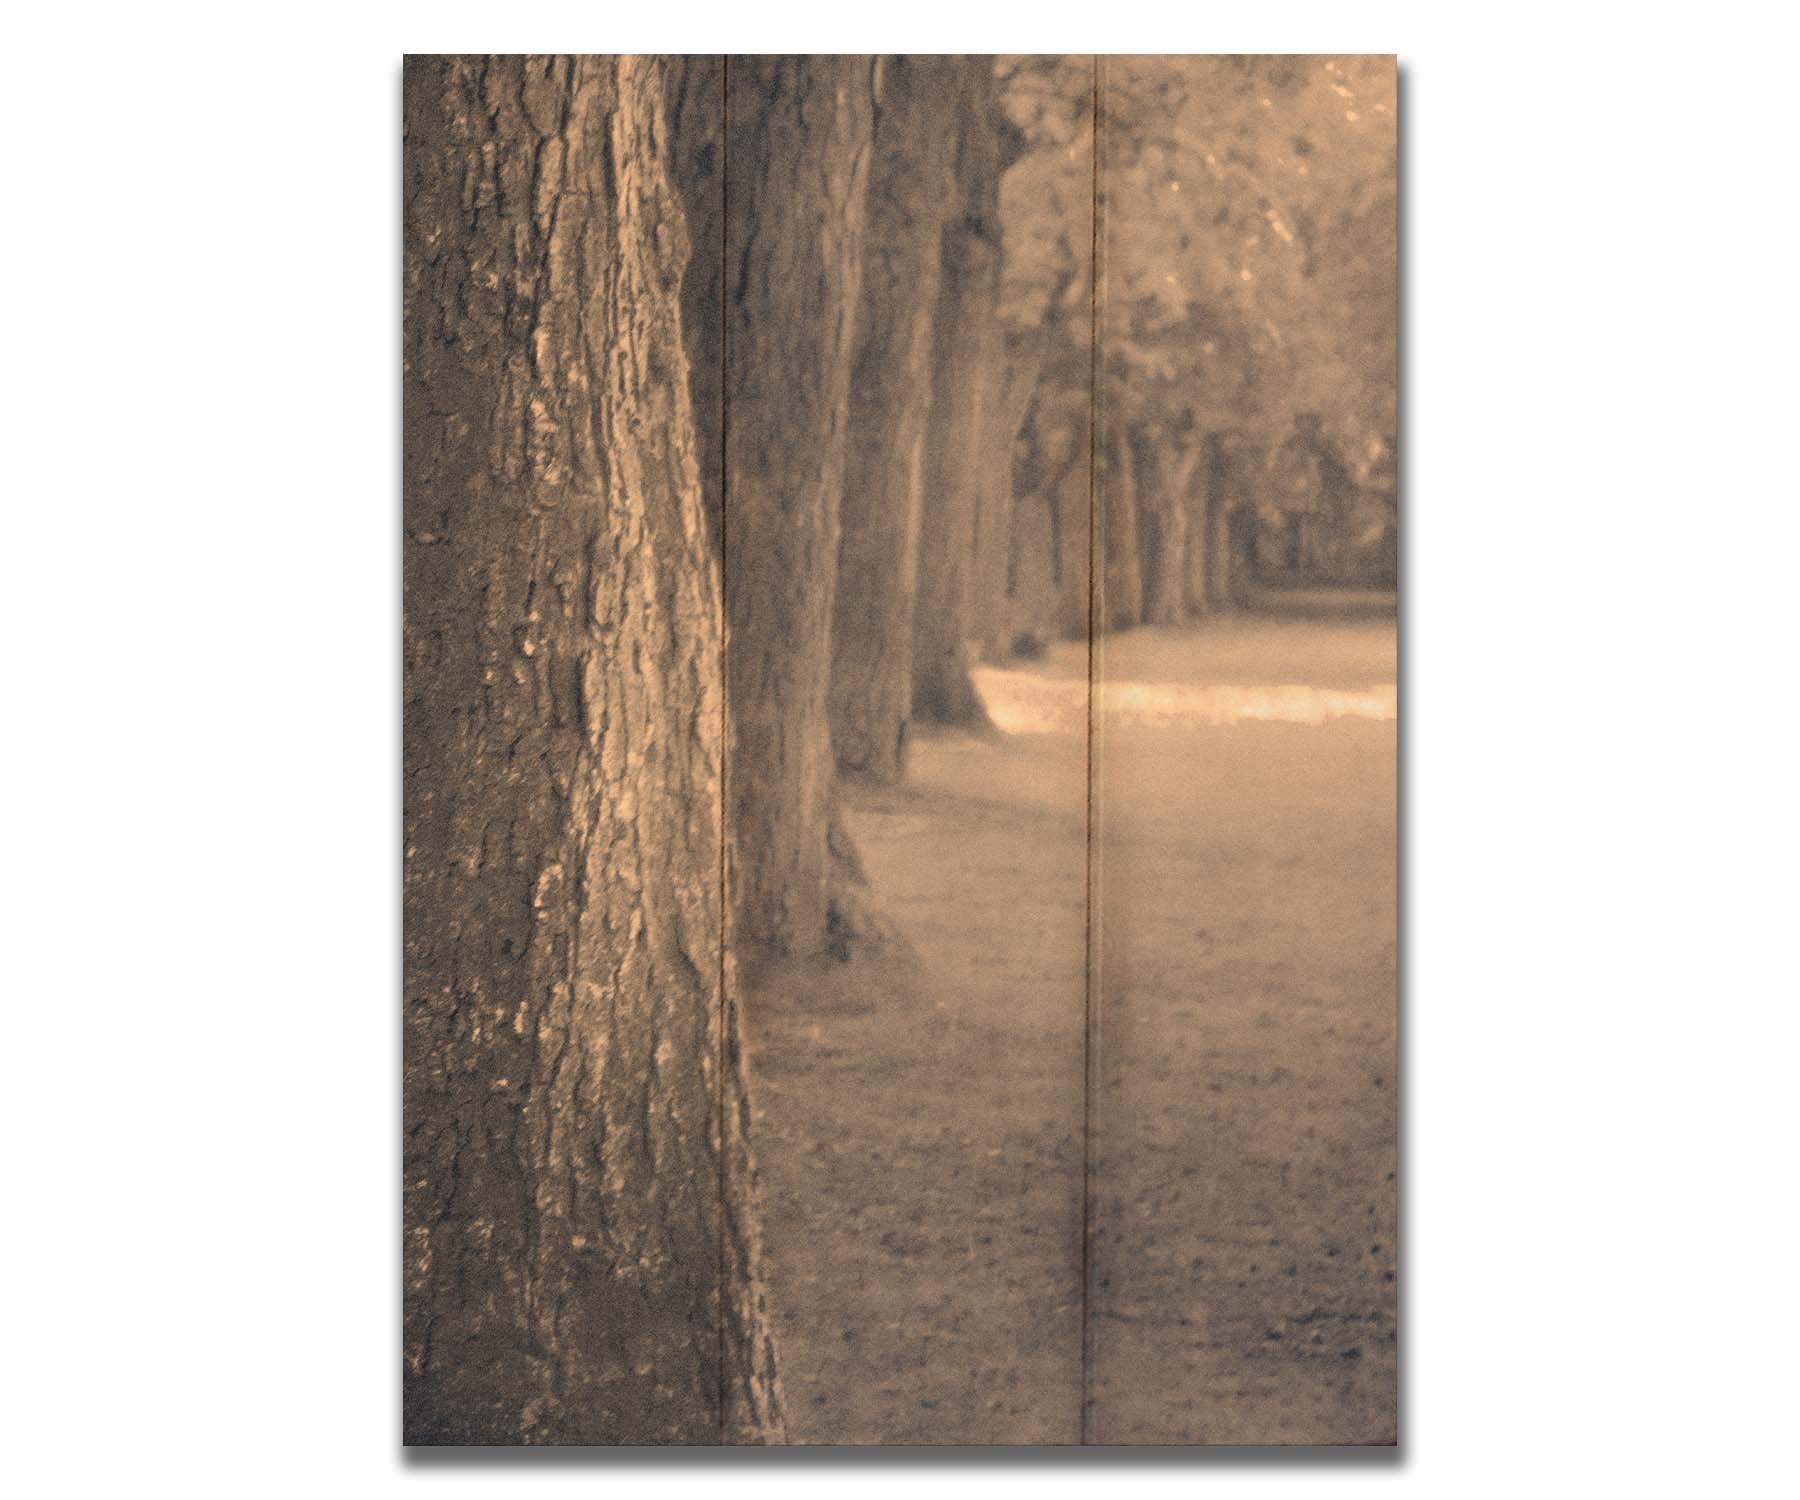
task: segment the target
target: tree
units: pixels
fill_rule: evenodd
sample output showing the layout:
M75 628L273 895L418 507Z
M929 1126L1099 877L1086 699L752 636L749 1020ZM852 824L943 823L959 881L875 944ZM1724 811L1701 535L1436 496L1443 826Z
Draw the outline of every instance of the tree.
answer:
M1188 590L1192 557L1203 555L1203 539L1192 534L1203 521L1196 514L1196 500L1203 496L1201 466L1205 450L1190 428L1164 423L1137 429L1132 436L1138 447L1140 545L1143 557L1143 624L1166 626L1178 624L1195 610Z
M688 241L669 173L662 64L650 59L410 58L405 71L405 1232L404 1427L408 1443L705 1442L780 1438L780 1396L761 1293L734 978L721 941L721 604L703 513L677 306Z
M735 836L730 864L731 942L759 954L806 955L840 945L850 875L831 838L833 761L827 712L854 334L860 284L877 59L822 56L731 58L726 66L724 375L723 544L730 734L725 783Z
M1066 393L1041 377L1022 430L1020 457L1014 468L1015 501L1007 584L1013 637L1034 641L1086 639L1089 621L1088 554L1090 501L1088 431L1090 411L1084 398L1078 411L1056 410L1059 400L1066 406Z
M999 91L992 58L969 59L958 69L951 132L954 142L954 192L943 236L939 289L934 321L932 406L925 449L924 515L915 620L913 710L919 717L943 724L987 726L988 716L970 676L971 601L982 485L990 470L985 449L998 425L1002 350L997 318L1001 267L999 191L1003 143Z
M1042 354L1041 339L1011 339L1003 329L999 338L1000 366L988 389L984 435L979 447L975 539L971 560L970 635L978 644L983 660L994 661L1005 656L1012 636L1009 579L1015 515L1014 472L1021 430L1030 408Z
M849 413L848 466L833 634L830 704L831 737L839 769L882 781L897 781L903 772L913 693L913 615L916 607L921 520L925 501L927 431L932 414L933 336L942 244L954 189L954 118L944 103L954 101L966 63L951 59L901 58L884 59L873 151Z
M838 655L817 633L820 620L832 617L837 593L822 560L834 545L841 560L848 506L862 501L864 485L846 493L843 476L855 471L839 404L846 375L840 349L830 340L793 340L788 322L815 320L809 276L821 276L833 319L861 283L860 257L842 258L843 247L864 245L865 186L803 195L791 212L772 213L768 200L796 190L780 178L781 161L861 175L868 146L863 126L852 119L838 139L806 143L807 91L837 93L841 77L864 109L893 60L764 59L688 56L668 59L667 126L694 249L682 281L683 323L708 513L724 567L728 597L742 607L727 655L727 680L780 683L778 700L747 693L728 740L727 771L743 794L733 799L735 942L753 968L769 957L847 953L852 936L881 936L886 930L859 895L864 876L819 764L825 740L813 703L819 662ZM760 382L767 401L727 450L727 353L734 350L733 366L756 387L760 361L777 357L793 381L823 381L822 399L781 407L777 382ZM857 578L859 600L905 616L899 648L865 631L874 677L910 671L910 585L891 568L879 572L880 600ZM784 546L780 530L794 514L803 518L803 546ZM822 270L815 241L821 230L841 243ZM796 797L769 796L765 776L803 789ZM734 114L739 145L734 157L725 122ZM747 574L762 580L740 593L730 587ZM766 293L753 316L747 298L752 287Z
M1093 391L1092 361L1095 62L1091 57L1021 56L1000 59L1004 107L1019 144L1017 159L1001 179L1001 201L1005 235L999 315L1014 367L1029 364L1029 379L1015 399L1023 403L1016 455L1008 453L1007 476L1014 494L1006 585L1009 639L1085 639L1088 634Z
M1096 588L1098 596L1096 624L1103 629L1123 630L1142 622L1143 581L1138 531L1137 445L1131 427L1102 407L1097 419L1101 434L1096 466L1095 501L1097 512Z
M1253 478L1257 463L1254 454L1247 454L1239 433L1217 429L1207 436L1204 499L1206 519L1203 546L1198 555L1190 558L1190 591L1196 612L1232 611L1248 603L1255 567L1254 545L1257 509Z

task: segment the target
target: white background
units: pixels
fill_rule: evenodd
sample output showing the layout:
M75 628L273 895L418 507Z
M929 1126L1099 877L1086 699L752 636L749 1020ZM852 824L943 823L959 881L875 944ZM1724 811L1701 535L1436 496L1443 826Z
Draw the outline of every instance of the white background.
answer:
M559 1485L664 1495L1149 1490L1237 1494L1393 1484L1431 1495L1770 1493L1797 1404L1793 1181L1796 501L1792 54L1772 6L1710 4L1671 24L1652 6L1318 4L1046 7L902 4L887 21L848 22L831 6L490 4L72 7L9 18L4 186L7 802L5 1425L13 1493L365 1494L397 1487L503 1493ZM817 1455L736 1455L458 1468L407 1466L397 1449L399 56L406 50L1397 50L1404 66L1406 694L1404 1445L1398 1462L1065 1453L828 1465Z

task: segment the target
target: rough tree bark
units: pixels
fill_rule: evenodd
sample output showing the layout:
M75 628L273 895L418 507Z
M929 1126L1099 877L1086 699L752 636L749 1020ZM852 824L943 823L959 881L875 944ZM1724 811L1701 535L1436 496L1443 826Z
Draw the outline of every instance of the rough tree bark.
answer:
M665 59L665 99L671 173L687 225L690 251L681 286L681 316L700 471L711 538L716 552L723 543L723 359L725 254L724 193L725 60L721 55L676 55Z
M720 604L703 522L676 302L688 243L667 175L662 66L652 59L409 59L405 75L405 938L406 944L404 1430L408 1443L689 1443L779 1438L779 1393L759 1283L742 1056L722 932Z
M883 61L868 194L868 214L849 411L848 480L844 495L829 704L833 747L839 769L888 783L902 776L912 703L913 627L925 482L925 440L932 399L932 316L938 294L940 249L953 189L954 122L943 105L955 97L957 61L897 56Z
M925 452L925 489L914 641L914 715L937 723L986 727L991 722L969 675L970 599L978 497L986 472L983 449L993 422L994 382L1000 367L1001 343L997 318L1001 269L999 185L1003 146L999 92L991 57L956 60L958 86L951 130L955 141L955 191L942 241L941 280L934 321L933 400Z
M842 942L844 861L834 856L831 808L833 764L827 710L855 316L859 292L874 90L881 62L867 57L733 57L726 62L723 557L730 734L725 783L736 835L730 863L731 939L746 951L783 957L832 950Z

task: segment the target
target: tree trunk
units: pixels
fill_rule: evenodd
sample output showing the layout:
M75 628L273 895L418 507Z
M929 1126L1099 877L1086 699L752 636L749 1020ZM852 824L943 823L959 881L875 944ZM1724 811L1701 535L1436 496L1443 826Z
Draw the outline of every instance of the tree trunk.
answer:
M1180 623L1184 616L1182 592L1186 551L1188 544L1186 511L1179 498L1159 491L1154 512L1155 529L1154 570L1146 580L1144 622L1149 625L1167 626Z
M1210 575L1209 592L1210 607L1216 612L1228 612L1235 608L1231 546L1231 513L1229 500L1222 496L1214 498L1209 514L1208 558Z
M1258 524L1256 512L1248 507L1231 511L1227 528L1228 550L1228 597L1233 608L1240 609L1247 607L1252 601L1253 584L1257 573L1256 547Z
M1039 643L1086 634L1085 550L1087 537L1085 445L1077 455L1071 435L1057 430L1042 400L1033 403L1023 430L1027 455L1016 471L1008 571L1009 627L1012 637L1027 636ZM1072 621L1065 604L1077 577L1081 580L1079 618ZM1080 458L1080 504L1072 514L1065 490L1075 476ZM1081 547L1080 557L1069 556L1071 542Z
M690 250L681 285L681 313L700 472L711 539L715 552L722 546L724 474L723 350L726 259L724 145L726 60L720 55L698 54L665 58L665 98L671 172L688 227Z
M1238 610L1246 595L1245 565L1240 524L1235 520L1239 512L1254 507L1254 499L1246 493L1239 460L1221 442L1213 450L1209 470L1206 549L1208 607L1217 613Z
M1186 588L1189 575L1188 552L1196 549L1191 530L1192 494L1202 452L1196 444L1177 445L1170 439L1170 451L1159 455L1154 489L1149 496L1148 518L1154 522L1154 547L1146 547L1145 624L1165 626L1180 624L1187 616Z
M830 851L832 756L827 710L855 316L858 300L876 61L864 57L734 57L727 62L725 390L723 557L730 736L725 782L736 835L730 868L733 941L762 954L808 954L829 948L838 919L830 891L842 874Z
M934 324L932 409L925 450L925 485L914 643L914 714L938 723L985 727L990 721L969 674L970 607L978 498L985 473L982 446L990 429L1001 348L997 318L1001 268L999 206L1001 151L998 90L991 58L971 58L954 63L959 78L954 125L956 190L943 236L939 294Z
M1216 500L1222 495L1225 482L1225 449L1222 434L1208 433L1196 446L1192 455L1197 460L1195 473L1189 487L1188 547L1185 568L1185 602L1189 615L1200 616L1213 612L1217 605L1214 574L1215 543L1213 518Z
M633 1443L779 1439L779 1395L758 1278L742 1057L722 936L720 604L703 521L676 297L688 247L661 131L663 68L653 59L420 58L405 71L405 937L406 941L404 1430L407 1443Z
M870 174L869 203L849 413L849 454L834 622L830 696L831 733L838 768L889 783L902 776L912 702L913 628L925 479L925 441L932 400L932 315L938 293L940 249L953 188L954 117L944 104L955 95L957 62L899 57L884 60Z
M1101 621L1107 629L1127 629L1141 623L1143 598L1137 519L1138 504L1133 445L1129 429L1121 424L1109 435L1101 458L1101 492L1097 500L1100 510L1102 585Z
M1189 536L1189 493L1198 466L1199 450L1189 445L1176 448L1174 440L1140 429L1137 448L1138 508L1143 566L1143 624L1165 626L1178 624L1185 618Z
M1186 545L1182 582L1182 601L1185 614L1190 618L1203 616L1210 611L1208 592L1208 524L1207 503L1203 491L1189 502L1186 519Z
M988 410L988 430L977 454L982 468L977 494L973 587L971 597L971 628L985 661L999 661L1007 655L1009 549L1014 517L1013 460L1037 380L1042 351L1030 345L1021 351L1004 351Z
M1057 538L1058 634L1065 640L1088 640L1092 632L1094 602L1091 596L1092 548L1092 516L1095 505L1089 456L1084 446L1077 462L1069 465L1057 487Z

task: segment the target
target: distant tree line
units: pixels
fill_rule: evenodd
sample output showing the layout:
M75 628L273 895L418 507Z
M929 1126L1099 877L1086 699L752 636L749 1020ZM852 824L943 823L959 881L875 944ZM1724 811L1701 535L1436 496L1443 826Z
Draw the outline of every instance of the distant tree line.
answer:
M1169 623L1244 605L1258 576L1391 583L1396 549L1396 77L1389 57L1003 58L1006 109L1029 147L1002 186L1009 247L1002 315L1010 340L1035 366L1014 453L1015 516L1009 578L1014 634L1084 636L1090 625L1069 580L1081 570L1069 540L1097 510L1096 630Z

